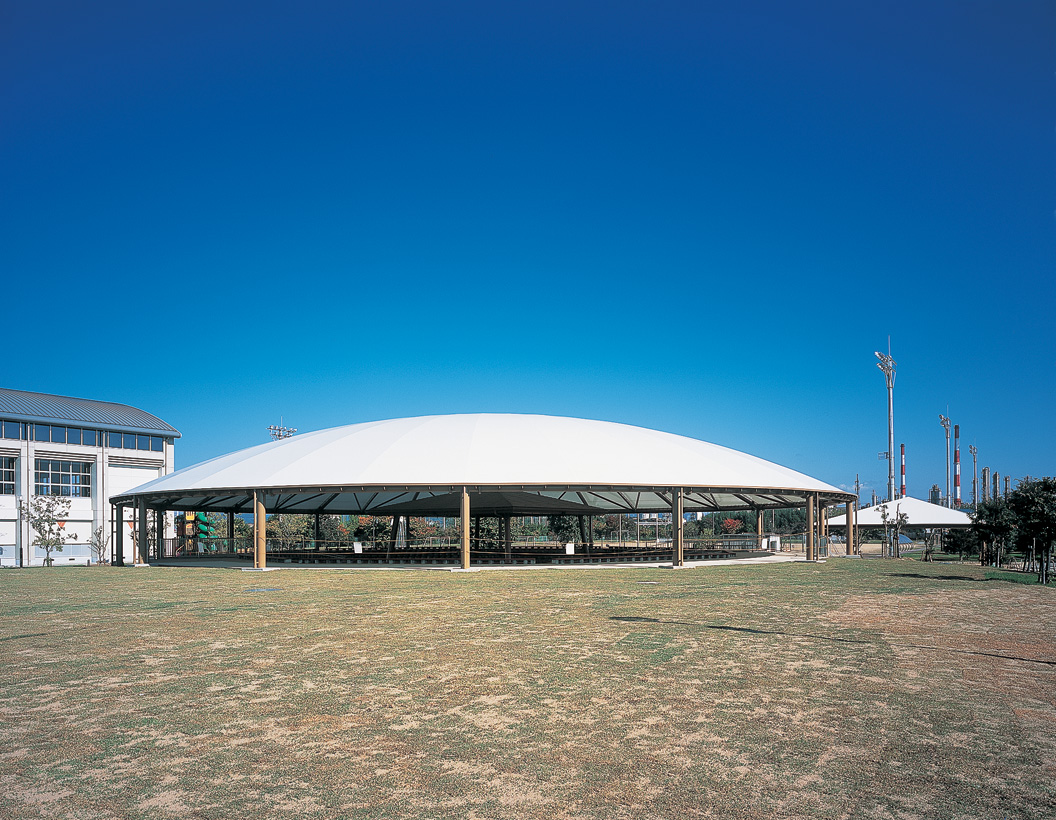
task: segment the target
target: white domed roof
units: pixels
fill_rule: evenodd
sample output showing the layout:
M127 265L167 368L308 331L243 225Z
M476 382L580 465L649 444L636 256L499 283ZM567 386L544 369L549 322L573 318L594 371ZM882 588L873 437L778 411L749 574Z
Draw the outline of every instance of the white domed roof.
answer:
M151 504L168 503L172 509L247 509L246 493L258 488L274 495L268 510L347 512L381 511L387 503L406 503L465 486L478 490L527 490L556 498L569 495L600 510L670 509L670 502L659 498L634 498L636 491L682 487L712 496L711 501L687 499L687 509L795 505L809 492L842 499L844 492L803 474L750 455L696 439L618 423L538 415L498 414L470 414L416 417L361 423L306 433L222 456L149 482L116 499L126 502L140 496Z

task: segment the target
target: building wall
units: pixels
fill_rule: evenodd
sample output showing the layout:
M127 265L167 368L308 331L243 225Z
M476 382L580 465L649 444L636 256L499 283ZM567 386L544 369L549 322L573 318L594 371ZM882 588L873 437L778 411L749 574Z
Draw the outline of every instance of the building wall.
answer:
M108 498L172 471L174 467L174 446L171 438L161 436L161 450L143 450L111 445L110 433L102 433L97 437L101 444L90 445L34 440L33 425L26 424L28 436L20 439L0 438L0 457L15 458L15 484L13 493L0 493L0 566L18 566L21 551L23 566L38 566L44 563L44 552L31 545L35 535L27 523L19 520L19 503L26 503L36 492L37 465L40 460L90 464L91 497L72 497L70 511L64 527L68 539L61 553L53 553L54 565L86 563L92 556L89 541L95 529L101 526L108 537L111 552L115 543L113 511ZM124 548L125 562L133 560L133 540L126 522ZM171 536L171 516L165 533ZM69 427L83 428L81 424L70 422ZM131 511L126 511L126 521L131 521ZM59 419L53 425L63 425Z

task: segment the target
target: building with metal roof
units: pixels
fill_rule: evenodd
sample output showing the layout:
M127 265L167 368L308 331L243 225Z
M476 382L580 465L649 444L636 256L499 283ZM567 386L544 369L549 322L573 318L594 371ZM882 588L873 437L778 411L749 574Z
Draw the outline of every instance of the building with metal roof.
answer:
M448 516L461 518L461 565L468 568L472 560L468 521L474 516L583 515L611 513L670 513L675 526L672 562L681 564L680 528L686 511L756 510L760 518L765 509L806 507L811 521L823 506L852 501L854 496L796 471L732 449L683 436L611 422L537 415L501 414L468 414L409 418L361 423L306 433L222 456L159 478L111 498L116 505L138 507L140 521L147 521L146 510L210 511L253 514L257 523L256 565L264 565L263 523L266 513L352 514L380 516Z
M67 541L63 551L52 556L56 564L87 563L92 557L89 542L96 530L102 526L104 536L115 542L118 528L108 497L174 471L174 441L181 436L178 430L148 412L119 403L0 388L0 566L28 566L43 563L44 555L31 545L35 536L19 513L36 495L57 495L70 498L69 518L62 522ZM130 538L127 558L133 558Z

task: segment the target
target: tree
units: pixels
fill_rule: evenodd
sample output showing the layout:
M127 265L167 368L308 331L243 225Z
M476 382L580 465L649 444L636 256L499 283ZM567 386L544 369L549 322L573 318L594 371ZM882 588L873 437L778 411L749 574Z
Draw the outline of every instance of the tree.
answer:
M741 530L744 525L744 521L738 518L729 517L722 520L722 526L723 532L728 535L733 534Z
M35 496L20 510L20 517L29 523L36 534L31 544L45 552L45 566L52 566L52 552L62 552L66 539L66 534L63 528L72 502L68 497L47 495L45 496Z
M908 522L908 515L900 511L900 505L896 504L893 516L888 514L888 505L884 503L878 507L889 545L887 554L894 557L900 557L900 538L901 532Z
M966 555L978 555L980 548L980 542L977 532L970 529L955 529L948 532L944 544L944 551L958 553L962 562Z
M302 514L276 514L267 519L266 526L267 537L278 540L281 550L287 550L302 547L303 542L311 538L313 527L313 522L311 516Z
M391 518L384 516L363 516L353 517L350 527L354 524L354 540L374 544L387 542L391 529Z
M1048 584L1050 556L1053 544L1056 540L1056 478L1048 477L1040 479L1033 479L1028 477L1020 481L1016 489L1010 494L1007 505L1011 514L1015 516L1020 543L1030 542L1039 552L1039 583Z
M1017 527L1017 518L1009 504L1003 497L999 496L979 503L976 510L972 515L973 522L971 528L976 534L982 545L980 560L982 564L1001 565L1001 549L1010 544Z
M579 532L578 521L576 517L568 515L553 515L548 517L548 529L554 540L560 544L571 542L575 543L579 541Z
M96 564L102 564L109 563L109 536L104 535L104 526L99 526L93 532L88 542Z

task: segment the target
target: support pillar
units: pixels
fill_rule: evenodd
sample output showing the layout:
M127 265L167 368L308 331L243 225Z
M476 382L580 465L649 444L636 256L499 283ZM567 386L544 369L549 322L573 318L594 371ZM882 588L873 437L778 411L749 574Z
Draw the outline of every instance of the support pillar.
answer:
M315 548L318 549L318 543L320 540L320 515L317 511L314 515L314 522L313 536L315 543Z
M470 500L467 487L463 487L461 492L460 505L460 556L462 569L469 569L471 556L470 551Z
M396 546L398 535L398 531L401 517L397 515L398 516L393 516L390 531L387 547L387 551L386 558L389 559Z
M505 559L508 561L512 560L512 544L511 521L511 516L506 516L502 519L505 550Z
M854 502L847 502L846 507L846 531L847 535L846 540L846 555L852 555L857 554L856 523L856 512Z
M137 564L144 564L148 563L149 555L149 520L148 520L146 503L144 499L140 498L137 502L136 506L137 510L137 526L138 530L137 545Z
M230 554L235 552L234 541L234 512L227 512L227 550Z
M814 494L809 494L807 498L806 546L806 561L815 561L815 498Z
M266 569L266 513L263 492L255 489L254 494L254 569Z
M829 511L821 499L818 499L817 508L817 541L818 547L829 544Z
M676 567L684 567L684 547L683 543L684 527L684 497L683 488L673 488L672 495L672 564Z
M123 531L124 522L123 518L124 506L119 504L115 506L114 551L113 565L118 566L124 566L124 544Z
M763 547L764 523L764 511L760 508L757 512L757 528L756 526L757 534L757 548L761 550Z

